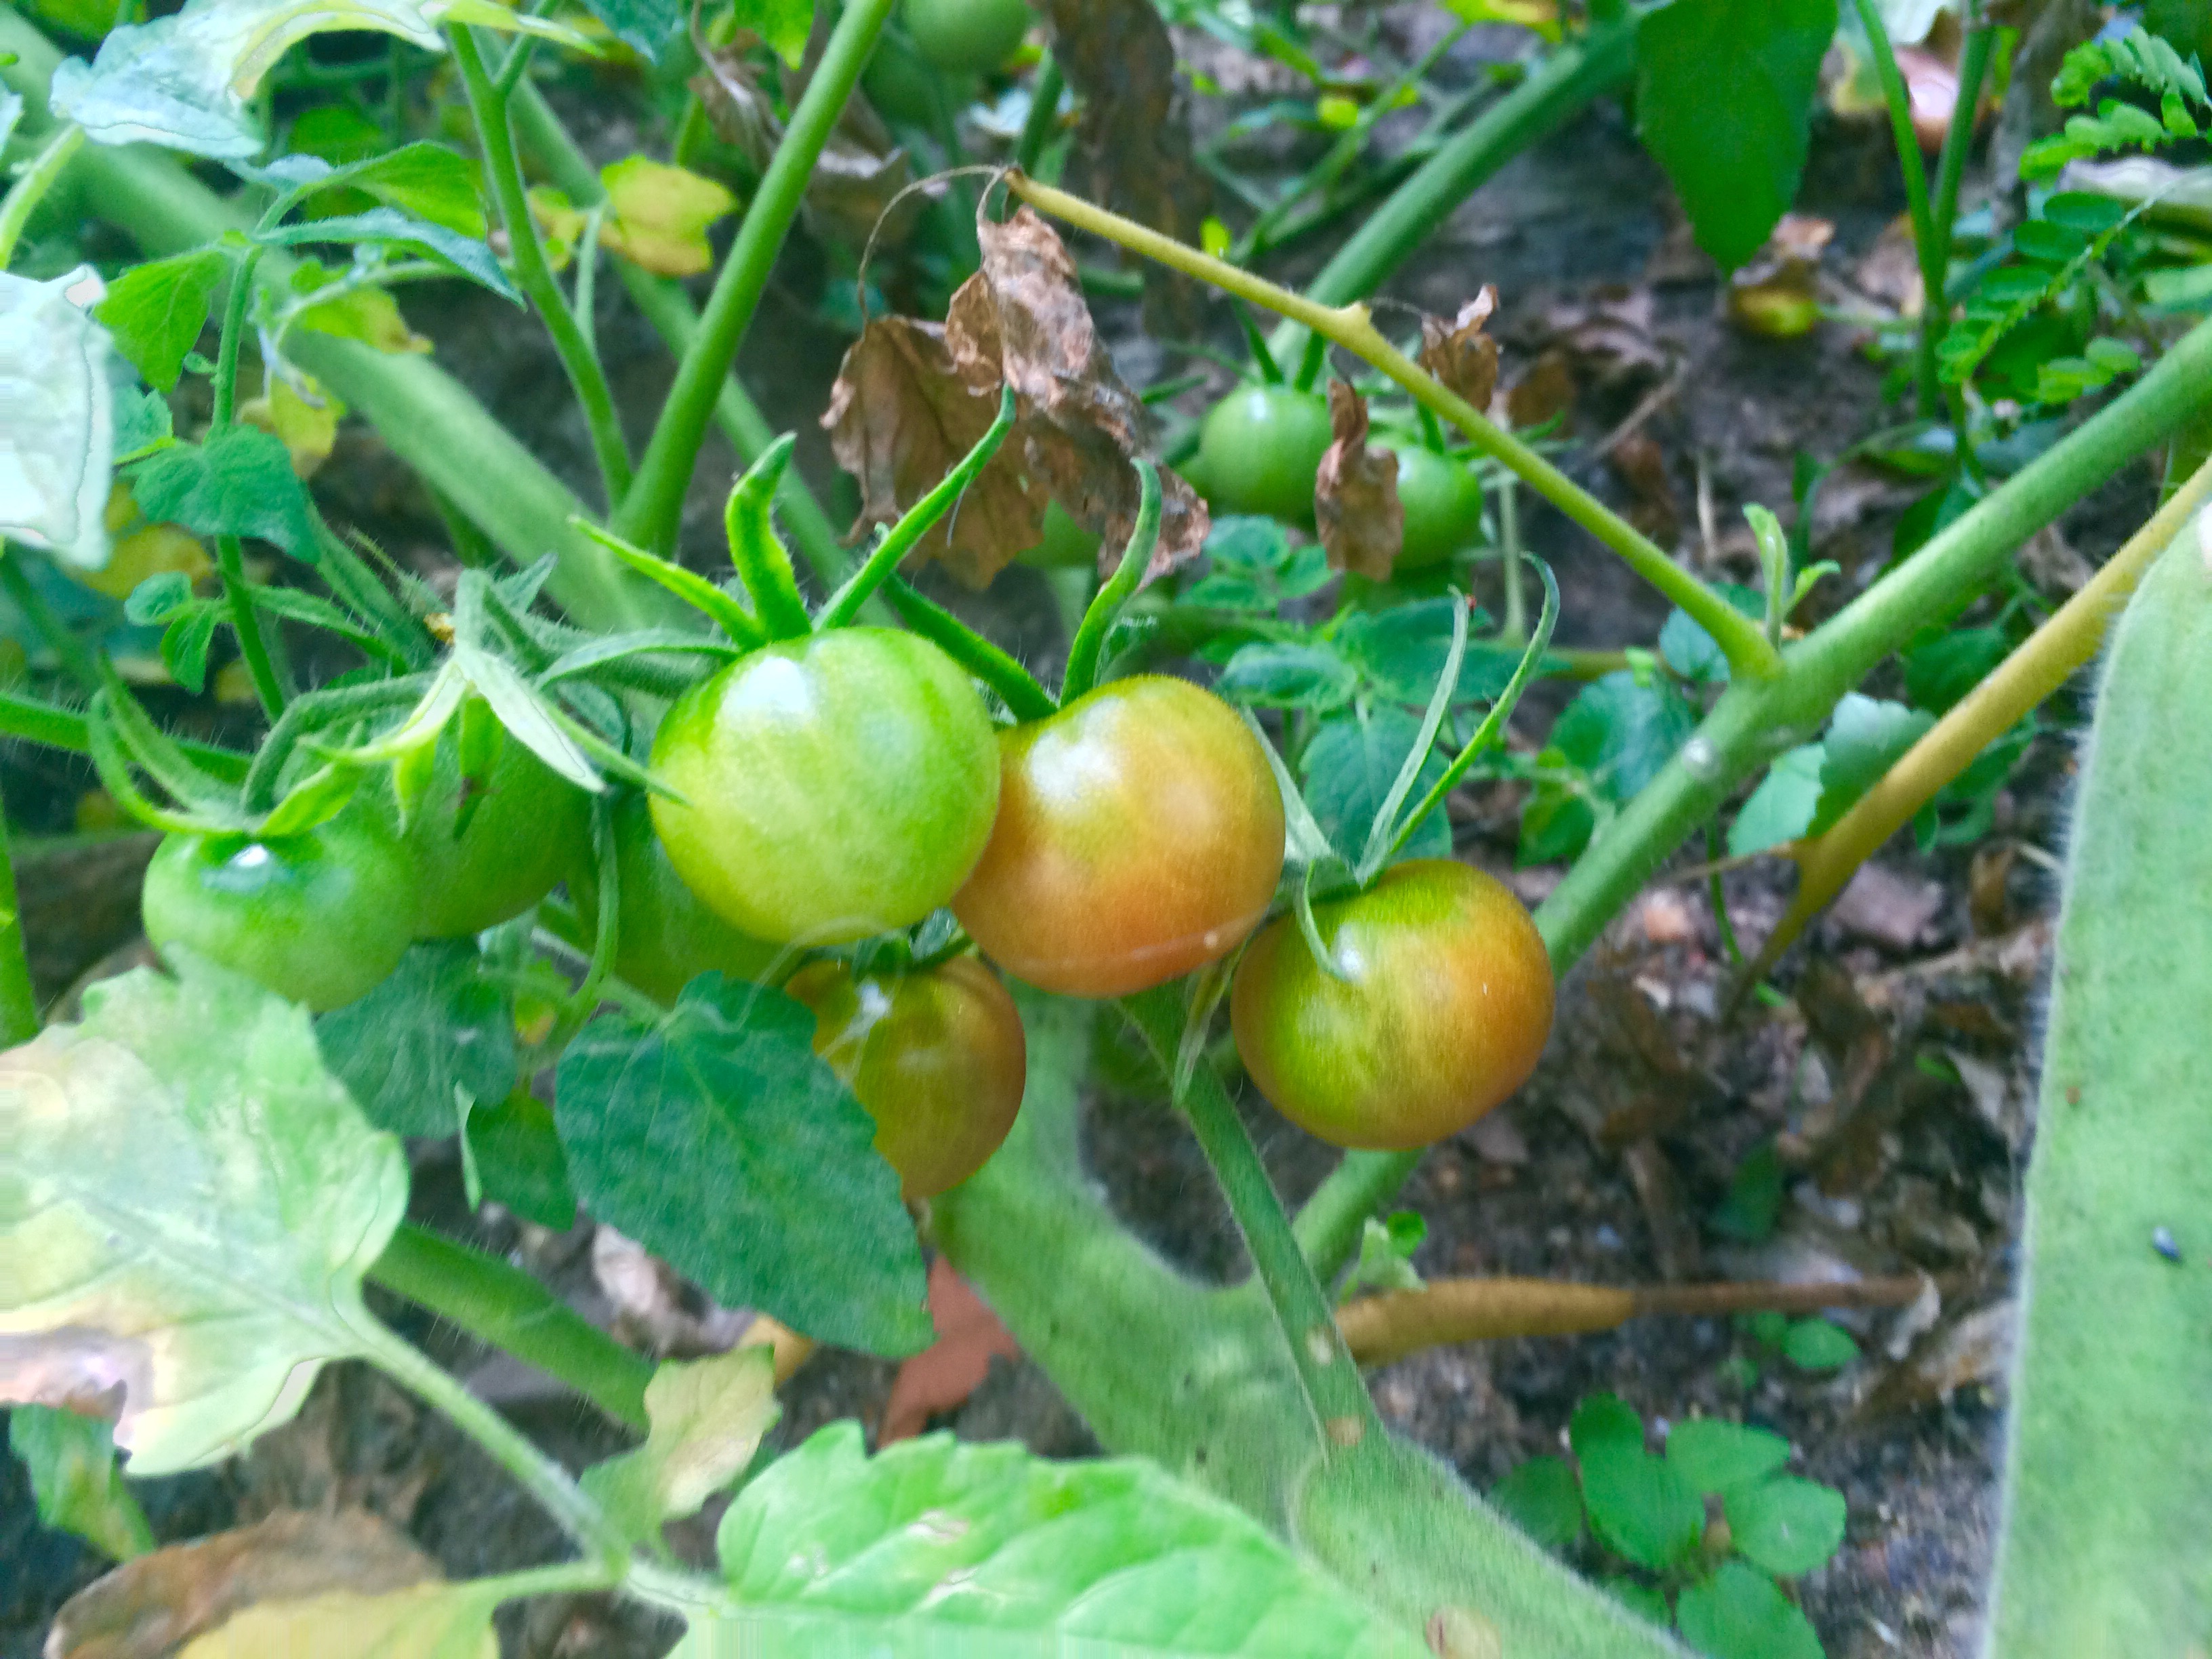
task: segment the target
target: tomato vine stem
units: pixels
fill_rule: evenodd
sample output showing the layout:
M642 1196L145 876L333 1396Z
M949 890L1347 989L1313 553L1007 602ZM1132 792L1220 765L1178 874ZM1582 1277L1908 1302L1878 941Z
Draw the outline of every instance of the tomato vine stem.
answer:
M1510 431L1500 428L1401 353L1376 328L1364 305L1330 306L1309 299L1073 195L1018 173L1007 174L1007 185L1023 201L1048 214L1304 325L1317 335L1349 350L1400 385L1422 404L1460 429L1479 450L1502 463L1623 559L1636 573L1698 623L1716 640L1737 678L1764 680L1779 672L1780 657L1762 630L1707 585Z
M1072 642L1063 677L1061 700L1063 705L1086 694L1096 684L1105 641L1117 617L1145 578L1157 547L1162 514L1162 492L1158 470L1152 462L1139 457L1134 464L1140 480L1140 505L1117 568L1086 609Z

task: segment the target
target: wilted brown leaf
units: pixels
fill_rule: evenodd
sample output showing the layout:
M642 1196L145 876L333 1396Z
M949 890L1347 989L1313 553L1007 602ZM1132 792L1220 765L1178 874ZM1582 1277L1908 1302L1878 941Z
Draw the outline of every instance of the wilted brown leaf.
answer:
M1484 331L1496 309L1498 295L1494 286L1486 286L1450 320L1425 313L1422 319L1423 341L1419 360L1421 367L1479 411L1486 411L1498 382L1499 362L1498 343Z
M824 420L837 460L860 484L863 505L857 528L894 522L939 483L984 434L997 415L1000 391L963 376L943 326L902 317L872 319L844 359ZM961 580L978 588L1041 536L1045 493L1023 476L1018 446L1006 442L957 505L918 545L916 558L939 560Z
M1577 392L1572 368L1566 351L1557 348L1546 351L1505 395L1508 418L1516 428L1541 428L1571 409Z
M285 1512L254 1525L155 1552L122 1565L71 1597L57 1615L45 1650L49 1659L165 1659L258 1602L303 1600L336 1590L375 1595L439 1580L437 1565L398 1531L365 1511L327 1513Z
M1037 214L1024 207L1002 225L978 220L983 269L953 297L944 335L954 368L969 391L995 405L1002 382L1016 392L1020 418L1014 434L1024 471L1080 524L1102 537L1101 565L1112 568L1133 528L1140 489L1131 460L1146 447L1152 423L1143 404L1115 368L1079 288L1073 260L1060 239ZM1148 574L1156 577L1198 556L1211 524L1206 506L1184 480L1164 469L1160 539ZM1009 546L1007 557L1030 543Z
M1176 47L1152 0L1037 0L1053 26L1054 60L1082 102L1077 143L1089 195L1130 217L1178 240L1196 244L1211 204L1211 184L1194 159L1186 96L1176 80ZM1147 310L1157 331L1193 332L1198 296L1191 282L1147 261L1145 269Z
M1607 391L1650 383L1664 378L1672 368L1672 355L1656 336L1656 304L1650 289L1607 284L1577 298L1556 302L1542 310L1531 328L1540 349L1563 350L1579 377Z
M1396 488L1398 461L1395 453L1368 449L1369 416L1364 398L1346 382L1333 381L1329 388L1329 406L1334 440L1322 458L1316 484L1315 501L1317 532L1333 568L1350 571L1376 580L1388 580L1404 541L1404 509Z
M1832 222L1807 215L1786 214L1759 254L1731 275L1729 294L1729 315L1739 326L1766 337L1796 338L1810 332L1818 322L1820 266L1822 254L1836 232Z
M938 1339L929 1348L902 1363L894 1381L879 1433L879 1444L884 1445L922 1433L931 1416L961 1407L986 1379L993 1356L1018 1360L1023 1351L993 1310L941 1255L930 1265L928 1302Z

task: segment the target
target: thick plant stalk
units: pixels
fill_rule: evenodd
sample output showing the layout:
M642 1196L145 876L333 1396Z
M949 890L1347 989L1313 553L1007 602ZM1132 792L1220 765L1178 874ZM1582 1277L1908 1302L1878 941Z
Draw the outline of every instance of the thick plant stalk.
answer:
M2212 702L2212 558L2199 521L2165 551L2118 625L2103 678L2076 813L2058 932L2037 1131L2027 1183L2024 1299L2010 1396L2002 1540L1984 1651L1994 1659L2181 1659L2204 1651L2212 1621L2212 1087L2203 1052L2212 987L2212 752L2204 722Z
M615 519L614 527L624 538L650 549L665 549L672 541L684 497L705 430L781 249L799 212L811 173L873 48L896 0L853 0L840 17L750 205L700 319L699 330L684 356L634 483Z
M585 507L445 372L421 356L380 354L364 344L310 333L295 333L289 355L377 428L396 454L482 528L507 556L526 562L553 550L560 561L550 590L569 612L595 627L614 629L648 627L671 613L656 592L570 526ZM101 217L125 233L150 257L166 257L204 245L250 223L238 208L210 191L173 158L150 148L85 145L71 165L86 180ZM17 61L0 66L0 80L25 99L27 119L44 117L48 84L61 54L17 11L0 8L0 53L14 52ZM270 250L259 263L258 281L280 291L295 265L278 250Z

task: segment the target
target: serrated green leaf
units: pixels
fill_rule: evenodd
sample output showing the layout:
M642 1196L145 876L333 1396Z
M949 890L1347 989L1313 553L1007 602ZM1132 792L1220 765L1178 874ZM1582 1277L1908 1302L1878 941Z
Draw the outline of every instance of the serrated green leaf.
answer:
M78 1535L113 1559L126 1560L151 1550L155 1542L143 1511L122 1479L117 1464L112 1425L103 1419L46 1406L21 1405L9 1413L9 1447L27 1467L40 1523Z
M361 1000L319 1017L315 1030L327 1064L375 1127L405 1136L445 1137L460 1127L456 1090L477 1103L502 1101L517 1085L516 1053L510 993L482 974L480 956L473 941L441 941L414 945L392 975Z
M1685 1589L1677 1601L1676 1626L1686 1641L1711 1659L1823 1659L1823 1650L1815 1632L1803 1613L1763 1574L1741 1562L1728 1561L1709 1579Z
M1846 696L1838 706L1823 743L1820 796L1808 831L1817 835L1833 824L1936 723L1933 714L1854 692Z
M1358 671L1329 647L1320 643L1261 641L1242 647L1225 665L1213 689L1230 701L1259 708L1304 708L1321 712L1338 708L1350 700L1360 680Z
M175 390L185 356L194 348L207 323L215 295L232 261L220 248L206 247L131 268L112 283L94 313L111 335L115 346L149 385L164 392Z
M1990 674L2009 654L2012 641L2002 627L1990 627L1956 629L1911 646L1902 653L1906 693L1912 705L1941 715L1948 711Z
M1489 1501L1546 1549L1562 1550L1572 1546L1583 1534L1583 1504L1580 1487L1572 1468L1562 1458L1547 1455L1528 1459L1512 1470L1489 1494Z
M519 305L520 295L485 242L393 208L380 206L356 214L297 222L257 233L257 239L269 245L287 246L323 243L342 243L393 246L428 258Z
M1454 613L1468 610L1462 602L1448 597L1414 601L1347 617L1334 640L1341 653L1364 672L1381 696L1417 708L1425 708L1431 700L1450 652L1455 629ZM1498 652L1479 653L1471 641L1452 693L1455 704L1489 700L1504 684L1497 672ZM1479 609L1467 612L1469 635L1488 625L1486 615ZM1505 657L1505 679L1522 653L1516 649Z
M695 1362L664 1361L644 1391L650 1428L644 1445L584 1471L580 1485L627 1535L643 1543L657 1539L663 1523L695 1515L709 1498L737 1480L750 1464L763 1437L778 1419L773 1348L758 1343Z
M359 1285L405 1211L408 1172L398 1139L372 1130L323 1064L304 1010L178 950L175 981L142 969L88 990L86 1018L0 1056L0 1256L11 1265L0 1283L0 1399L44 1401L125 1389L115 1441L131 1453L133 1474L168 1474L220 1460L294 1414L323 1361L361 1352L369 1323Z
M684 9L675 0L584 0L587 9L618 40L655 62L683 23Z
M105 517L113 466L115 399L109 340L87 309L100 298L100 281L88 266L50 282L36 283L0 271L0 391L8 414L0 422L0 474L10 481L0 503L0 538L52 551L69 564L92 570L106 567L110 551Z
M500 1102L477 1106L468 1115L464 1132L469 1157L476 1170L483 1196L537 1225L563 1233L575 1224L577 1207L551 1110L530 1095L516 1091Z
M1808 125L1821 63L1838 27L1836 0L1678 0L1645 14L1637 29L1638 135L1670 176L1702 247L1725 268L1734 269L1755 254L1794 201L1807 153Z
M1672 1425L1666 1443L1666 1459L1700 1493L1720 1493L1765 1479L1790 1460L1789 1441L1770 1431L1711 1419L1691 1419Z
M1584 688L1554 724L1549 743L1589 775L1601 793L1615 801L1626 801L1652 780L1696 729L1697 712L1680 695L1664 684L1642 684L1630 671L1610 673Z
M1324 720L1300 757L1302 790L1317 823L1347 862L1356 859L1368 842L1376 816L1420 734L1421 721L1400 708L1384 705ZM1407 857L1437 857L1449 854L1449 826L1440 813L1424 823L1405 850ZM1422 767L1415 787L1425 792L1442 776L1449 763L1442 754L1431 752Z
M57 118L78 122L94 142L109 145L147 142L219 160L246 160L259 153L266 143L249 103L264 76L293 45L317 32L369 29L395 35L431 52L442 52L441 23L530 32L576 47L588 44L571 29L489 0L191 0L181 11L144 24L117 27L106 37L91 64L67 58L54 74L50 100Z
M197 535L211 538L227 534L267 541L290 554L303 555L313 550L313 528L307 497L293 469L289 452L279 439L252 426L237 425L213 433L204 445L180 444L157 453L140 465L131 482L136 501L149 520L178 524Z
M1723 1490L1723 1504L1735 1553L1779 1577L1797 1577L1826 1563L1842 1544L1845 1528L1845 1502L1841 1492L1814 1481L1794 1476L1780 1476L1748 1484L1707 1490Z
M452 149L428 142L418 142L334 167L319 158L290 156L282 165L313 164L316 169L292 185L302 200L333 189L362 192L389 208L479 242L488 229L477 163Z
M717 1537L723 1572L737 1606L719 1616L696 1616L680 1659L783 1659L848 1649L885 1659L957 1654L963 1659L1040 1659L1079 1652L1228 1659L1420 1659L1425 1644L1290 1551L1240 1510L1181 1485L1156 1466L1136 1459L1051 1463L1013 1444L963 1445L944 1435L903 1442L869 1461L856 1424L827 1426L750 1482L725 1516Z
M1686 680L1700 684L1728 684L1730 672L1725 655L1706 629L1679 607L1669 614L1659 635L1659 652L1670 668ZM1759 591L1740 584L1725 582L1715 584L1716 590L1742 614L1763 623L1765 613L1765 597Z
M1810 1371L1834 1370L1853 1363L1858 1357L1858 1346L1850 1334L1827 1320L1813 1316L1790 1323L1780 1342L1784 1356L1799 1369Z
M882 1353L915 1352L933 1340L921 1253L892 1170L873 1150L875 1122L813 1051L814 1015L781 993L710 974L692 981L665 1019L650 1027L623 1016L602 1015L572 1045L559 1066L556 1119L578 1195L591 1212L665 1259L726 1306L756 1306L817 1340Z

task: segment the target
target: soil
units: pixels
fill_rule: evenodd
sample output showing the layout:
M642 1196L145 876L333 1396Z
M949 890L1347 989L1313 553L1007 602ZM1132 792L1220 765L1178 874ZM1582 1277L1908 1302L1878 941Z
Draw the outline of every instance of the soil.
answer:
M1864 1355L1836 1375L1805 1374L1729 1321L1650 1318L1595 1337L1501 1341L1428 1352L1373 1377L1382 1413L1486 1488L1526 1456L1557 1449L1577 1401L1611 1389L1656 1423L1706 1413L1770 1425L1796 1447L1800 1471L1844 1492L1850 1528L1844 1551L1803 1584L1805 1605L1834 1659L1972 1654L1990 1556L2009 1286L2033 1091L2030 1060L2070 753L2063 736L2039 740L1979 846L1923 855L1901 837L1782 967L1778 997L1732 1005L1732 977L1705 879L1663 878L1565 982L1553 1049L1531 1085L1492 1120L1431 1153L1401 1200L1425 1220L1422 1273L1540 1275L1629 1285L1707 1277L1799 1279L1920 1271L1933 1277L1922 1303L1906 1312L1841 1316ZM1687 249L1662 180L1610 104L1515 162L1461 210L1389 292L1443 312L1496 282L1510 380L1595 306L1626 309L1644 343L1623 362L1589 356L1571 424L1577 474L1723 576L1751 573L1743 503L1788 504L1796 456L1832 457L1883 421L1879 375L1844 325L1782 343L1730 326L1716 275ZM222 1469L143 1487L157 1534L175 1540L290 1506L361 1502L402 1523L457 1577L557 1558L553 1528L444 1422L374 1375L348 1365L326 1371L301 1419ZM1194 1144L1158 1103L1101 1086L1087 1128L1091 1164L1131 1225L1199 1277L1240 1275L1243 1251ZM492 299L452 295L410 305L447 365L568 478L589 476L588 452L554 361L530 325ZM142 837L35 854L23 869L28 934L49 996L131 939ZM825 273L803 245L788 256L740 365L775 423L802 434L801 464L828 501L845 500L817 425L842 343L813 304ZM90 1552L37 1523L20 1466L0 1460L0 1659L35 1655L52 1607L101 1569ZM1880 131L1822 123L1801 210L1835 223L1822 280L1844 291L1901 207ZM1602 647L1652 640L1665 606L1557 515L1536 512L1525 533L1556 564L1565 594L1562 641ZM368 432L351 427L318 489L329 507L422 570L445 565L440 519ZM617 1448L619 1431L535 1376L392 1304L386 1311L574 1467ZM589 1224L558 1238L467 1213L449 1147L418 1149L416 1214L528 1261L594 1317L613 1314L590 1273ZM1096 1444L1036 1366L1005 1361L940 1426L1071 1456ZM673 1627L592 1597L509 1612L503 1652L648 1658L672 1644ZM1829 606L1880 572L1907 486L1853 469L1831 481L1816 511L1814 554L1843 565ZM785 1389L784 1443L840 1415L878 1423L896 1368L835 1352L819 1356ZM1779 1135L1790 1169L1780 1227L1759 1245L1729 1244L1707 1222L1746 1152ZM1559 872L1512 869L1516 797L1490 787L1453 803L1459 851L1540 899ZM2153 480L2141 467L2073 511L2039 565L2106 555L2148 509ZM1042 579L1018 568L966 610L1034 659L1059 648L1057 617ZM12 817L60 830L89 780L80 766L14 748L1 763ZM665 353L611 295L599 324L625 409L641 425L668 380ZM1310 1191L1332 1156L1249 1098L1248 1119L1288 1194ZM1755 946L1787 902L1787 872L1753 864L1723 879L1734 929ZM700 468L685 541L706 562L732 459L714 439ZM1477 30L1443 71L1469 77L1512 37ZM1102 303L1101 321L1137 365L1135 307ZM696 1523L677 1541L703 1558L711 1534ZM1593 449L1631 422L1605 461Z

